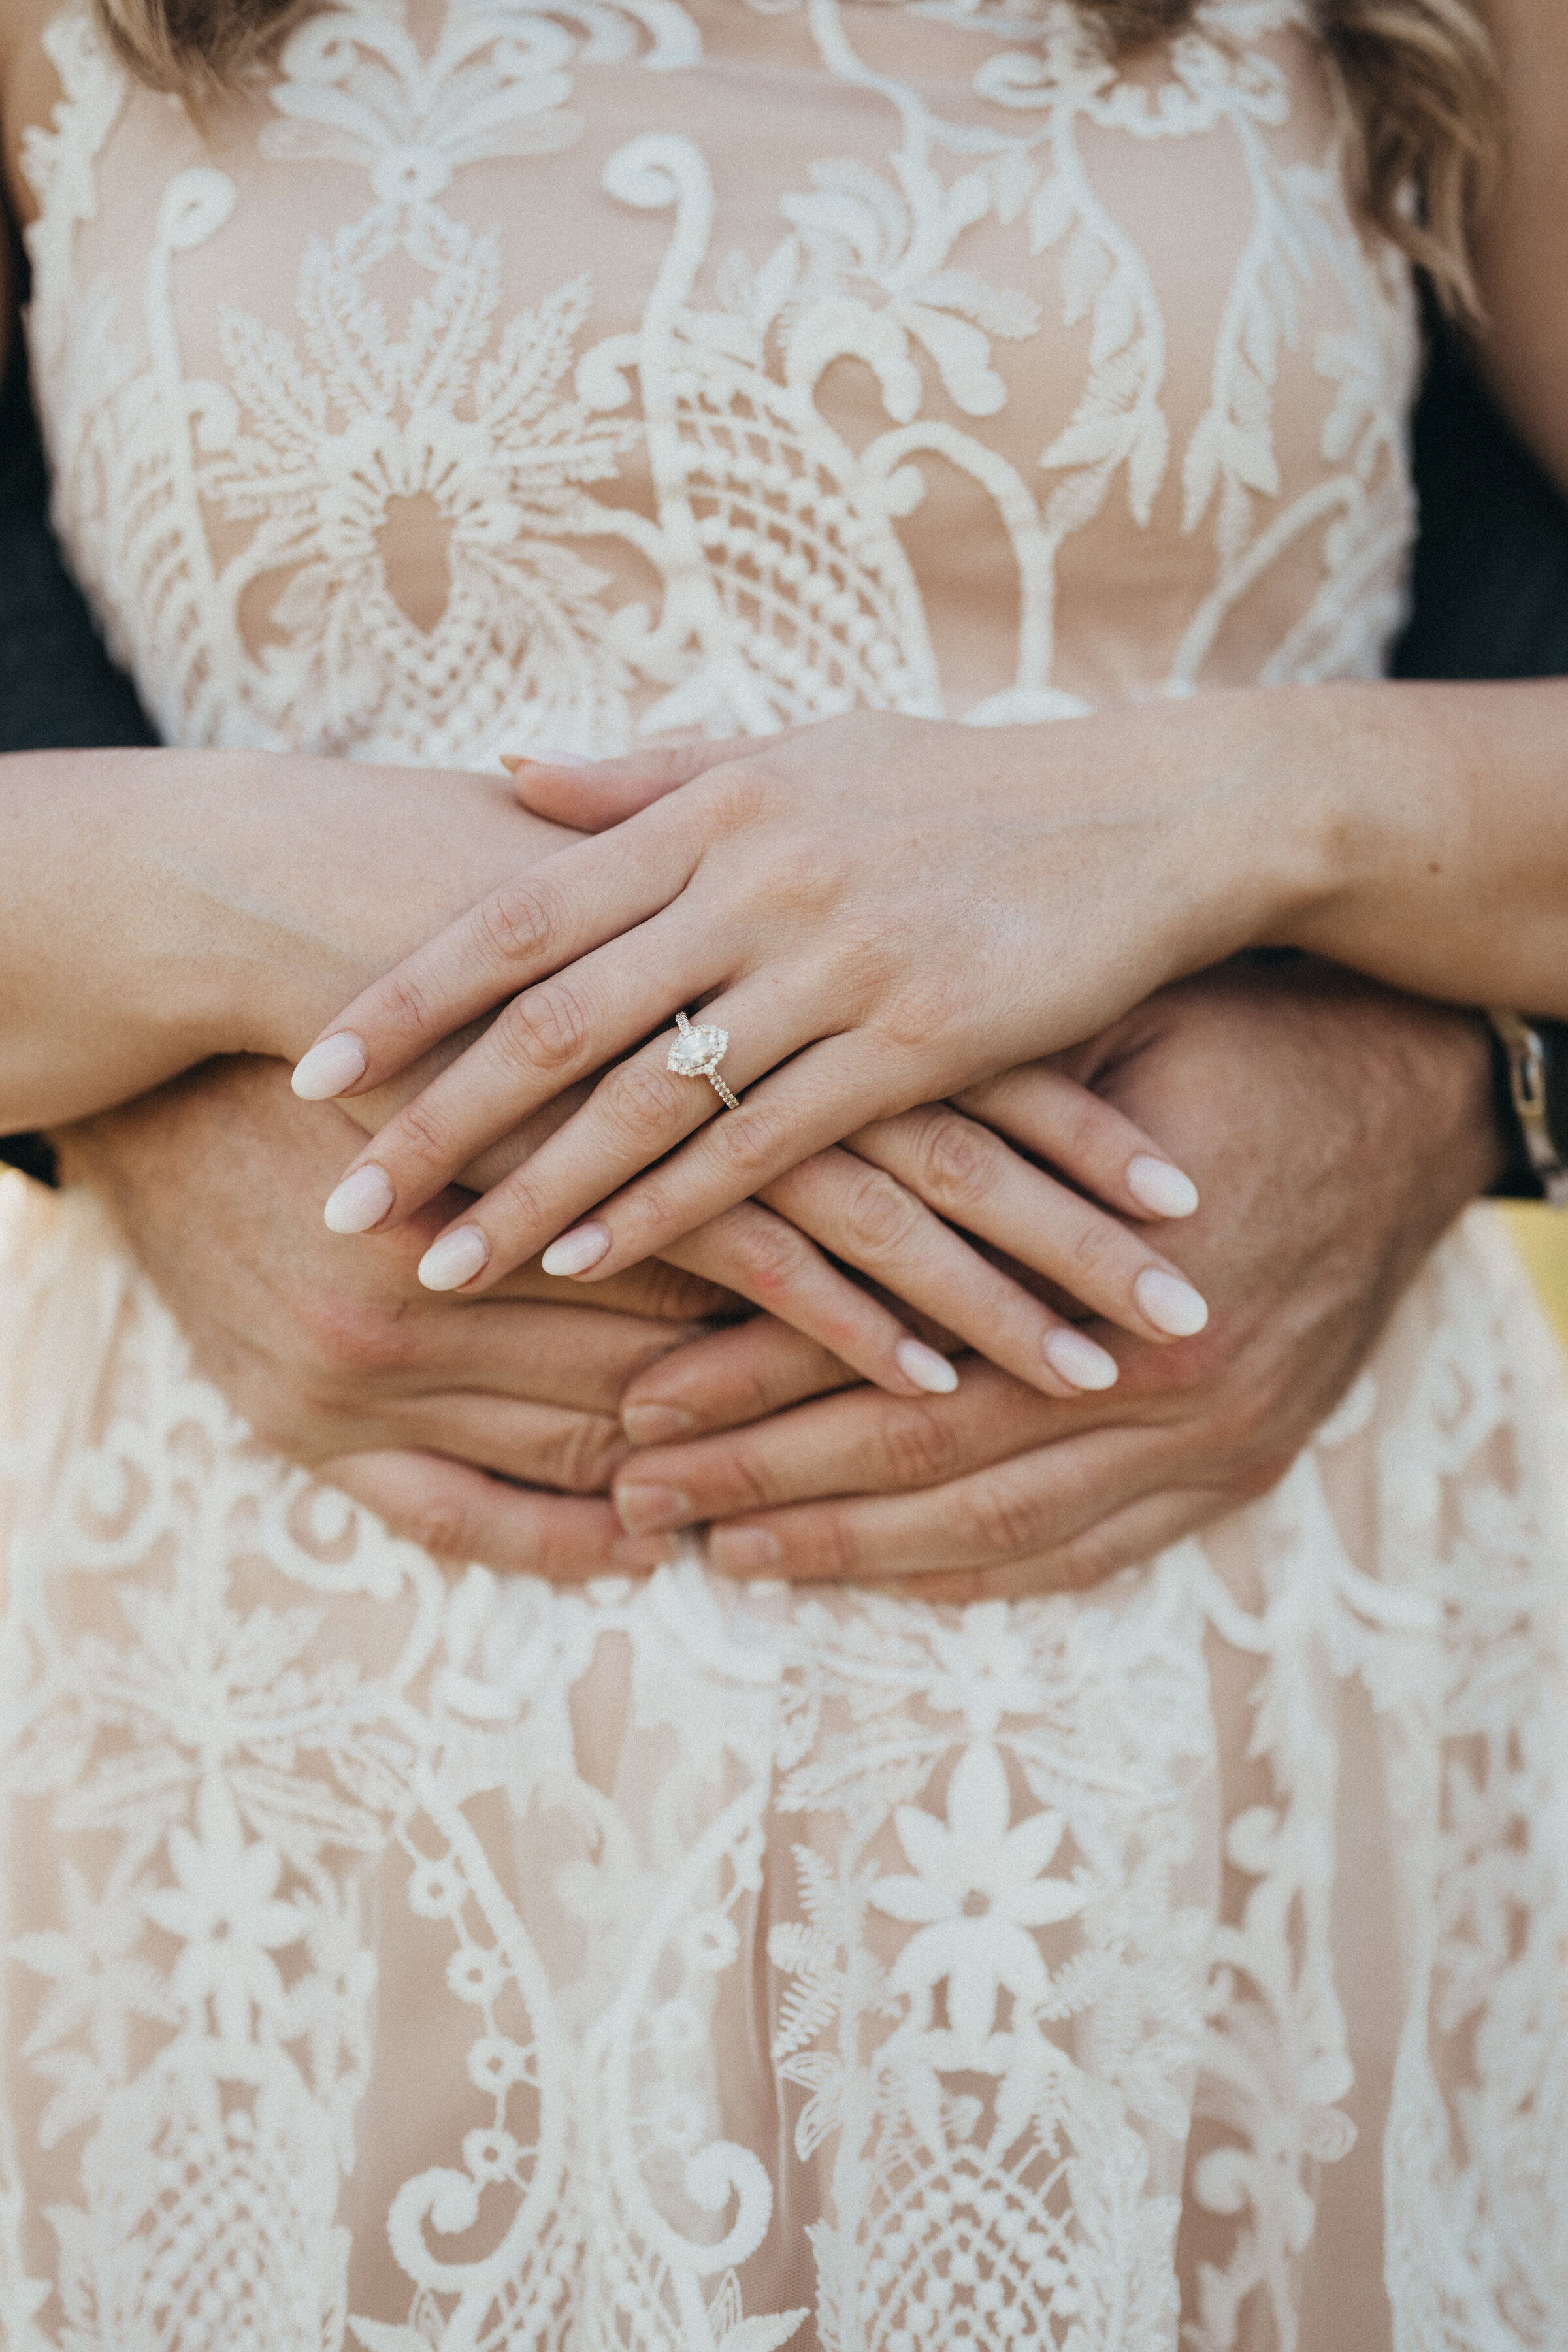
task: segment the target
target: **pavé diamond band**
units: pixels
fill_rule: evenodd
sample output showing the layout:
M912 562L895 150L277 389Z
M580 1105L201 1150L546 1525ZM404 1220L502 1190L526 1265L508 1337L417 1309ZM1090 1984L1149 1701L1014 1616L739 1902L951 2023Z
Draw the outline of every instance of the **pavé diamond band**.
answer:
M728 1047L728 1032L712 1024L691 1025L683 1011L677 1013L678 1037L669 1049L667 1066L674 1074L707 1079L728 1108L738 1111L742 1104L719 1073L719 1066Z

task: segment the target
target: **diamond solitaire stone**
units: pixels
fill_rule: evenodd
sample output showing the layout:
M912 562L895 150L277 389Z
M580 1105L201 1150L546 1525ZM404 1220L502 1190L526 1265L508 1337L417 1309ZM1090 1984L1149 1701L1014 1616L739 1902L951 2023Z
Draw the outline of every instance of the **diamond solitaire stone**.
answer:
M713 1024L692 1024L683 1011L677 1013L678 1036L668 1053L667 1066L671 1073L707 1080L728 1109L738 1111L742 1106L718 1070L729 1043L728 1032Z
M729 1042L727 1032L712 1024L686 1025L669 1048L668 1066L672 1073L696 1077L708 1077L723 1058Z

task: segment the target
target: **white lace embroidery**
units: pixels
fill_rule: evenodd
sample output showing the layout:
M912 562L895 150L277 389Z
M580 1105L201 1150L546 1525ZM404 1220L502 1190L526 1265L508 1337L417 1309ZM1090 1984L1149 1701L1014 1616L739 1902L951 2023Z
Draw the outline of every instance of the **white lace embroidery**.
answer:
M1369 1378L1272 1501L1233 1525L1228 1559L1189 1545L1102 1596L947 1612L865 1599L725 1595L692 1564L583 1596L471 1570L458 1580L252 1449L87 1203L34 1210L12 1181L14 1364L39 1341L114 1365L116 1395L78 1403L59 1486L37 1478L45 1383L15 1381L6 1421L11 1522L5 1769L15 1921L13 2064L44 2094L9 2111L0 2313L16 2347L569 2345L1025 2344L1161 2347L1203 2347L1294 2342L1312 2249L1316 2168L1352 2148L1345 1990L1368 1999L1336 1919L1336 1689L1364 1692L1385 1779L1359 1796L1387 1821L1399 1889L1356 1888L1403 1936L1405 2017L1384 2147L1395 2345L1552 2346L1561 2316L1563 2103L1560 1581L1543 1576L1505 1363L1520 1357L1522 1280L1483 1232L1446 1248L1383 1351L1394 1417ZM1379 1574L1352 1565L1331 1502L1348 1456L1375 1486ZM376 2013L388 1974L452 2002L433 2063ZM1215 1727L1200 1638L1203 1622L1257 1668L1247 1722ZM370 2187L357 2123L380 2075L384 2152ZM1217 1825L1238 1892L1214 1926ZM351 2298L349 2224L376 2305ZM43 2217L24 2185L42 2171L63 2185Z
M575 1592L447 1571L252 1445L89 1202L47 1203L0 1184L0 1499L8 1579L0 1697L7 1910L0 2147L0 2336L19 2352L197 2349L926 2352L963 2343L1110 2352L1240 2352L1339 2340L1335 2314L1405 2352L1561 2346L1567 2135L1561 1546L1551 1528L1562 1383L1508 1256L1479 1224L1439 1254L1355 1393L1270 1499L1099 1594L963 1612L720 1586L689 1557L649 1582ZM861 149L795 159L736 230L704 58L731 20L663 0L359 0L294 36L276 82L214 152L119 77L76 12L48 31L66 99L26 157L40 199L30 335L75 562L169 737L477 761L508 740L612 748L640 730L767 728L861 703L1004 723L1076 709L1089 684L1070 567L1092 533L1185 567L1176 625L1124 630L1125 691L1373 672L1394 614L1410 509L1401 444L1412 349L1404 281L1352 231L1334 150L1291 144L1308 17L1289 0L1213 0L1153 81L1120 79L1068 5L922 0L900 16L826 0L731 21L795 45ZM1209 153L1219 142L1250 194L1194 396L1190 334L1121 212L1116 158ZM961 484L1009 682L975 690L920 523L943 480ZM605 73L621 78L601 176L639 281L559 262ZM195 270L306 166L320 200L270 239L279 286ZM105 199L130 140L165 155L157 219L124 232ZM476 225L463 191L499 159L557 209ZM965 59L941 89L889 69L889 25ZM447 596L387 551L410 508L438 531Z
M1237 43L1300 22L1296 7L1212 2L1156 92L1122 82L1067 0L994 22L1024 47L990 49L952 120L863 60L840 0L810 0L818 69L897 124L885 157L815 161L776 200L784 236L767 253L716 252L713 166L694 137L653 130L609 155L603 185L624 207L669 216L669 234L635 329L589 341L595 289L584 275L503 320L503 239L453 216L454 180L487 158L553 159L583 137L573 79L606 58L679 76L701 58L697 26L675 6L542 10L503 0L452 6L427 57L396 8L363 4L313 22L290 41L257 148L273 164L338 162L369 179L370 209L302 242L292 334L225 304L216 376L187 372L176 263L221 234L237 202L232 175L197 163L170 178L133 331L108 277L80 302L71 239L95 212L93 164L122 110L123 84L72 16L48 36L68 96L54 131L30 135L26 163L41 199L33 341L53 426L62 530L168 740L303 746L378 758L475 761L520 739L613 750L641 730L763 731L863 705L934 716L949 705L930 612L901 536L939 461L973 485L970 529L999 528L1017 583L1013 681L967 706L977 723L1032 720L1083 707L1058 676L1058 562L1122 485L1128 515L1146 531L1171 461L1166 325L1151 270L1085 160L1085 133L1159 143L1229 134L1253 211L1215 347L1211 398L1180 453L1184 533L1215 532L1215 569L1148 691L1186 692L1202 680L1228 618L1305 542L1319 576L1254 671L1271 680L1372 670L1396 618L1410 509L1400 443L1413 348L1403 279L1371 265L1345 211L1336 138L1312 164L1270 145L1292 110L1283 68ZM1063 431L1030 448L1009 422L1051 316L1089 329L1086 380ZM434 614L411 618L381 548L395 507L427 500L446 546L448 593ZM1282 471L1274 418L1280 352L1300 349L1305 289L1321 299L1310 369L1337 391ZM851 359L871 373L887 425L852 444L825 379ZM569 541L619 545L655 586L651 598L618 593ZM421 289L398 335L371 284L395 253L413 266ZM993 284L962 257L984 229L1031 285ZM652 472L652 512L615 500L633 449ZM921 18L979 33L994 19L933 0Z

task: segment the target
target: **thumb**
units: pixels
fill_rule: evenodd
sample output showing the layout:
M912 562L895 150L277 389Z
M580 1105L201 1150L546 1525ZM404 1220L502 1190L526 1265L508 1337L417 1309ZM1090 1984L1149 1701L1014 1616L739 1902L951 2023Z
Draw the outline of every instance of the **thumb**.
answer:
M704 773L740 756L748 739L650 748L611 760L584 762L575 756L543 753L503 755L502 763L512 775L517 800L535 814L590 834L609 828Z

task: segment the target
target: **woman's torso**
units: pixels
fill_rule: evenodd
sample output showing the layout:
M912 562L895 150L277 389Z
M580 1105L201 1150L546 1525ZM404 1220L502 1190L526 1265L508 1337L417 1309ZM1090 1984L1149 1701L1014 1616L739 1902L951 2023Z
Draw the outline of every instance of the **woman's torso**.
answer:
M643 731L757 731L863 705L1003 722L1213 685L1375 673L1397 615L1412 509L1402 440L1415 345L1404 266L1350 219L1339 104L1297 0L1208 0L1186 37L1116 69L1074 5L868 0L353 1L297 32L262 87L193 124L176 102L129 85L69 5L45 35L65 100L20 145L41 212L30 229L33 358L67 549L167 739L476 764L524 742L610 751Z

